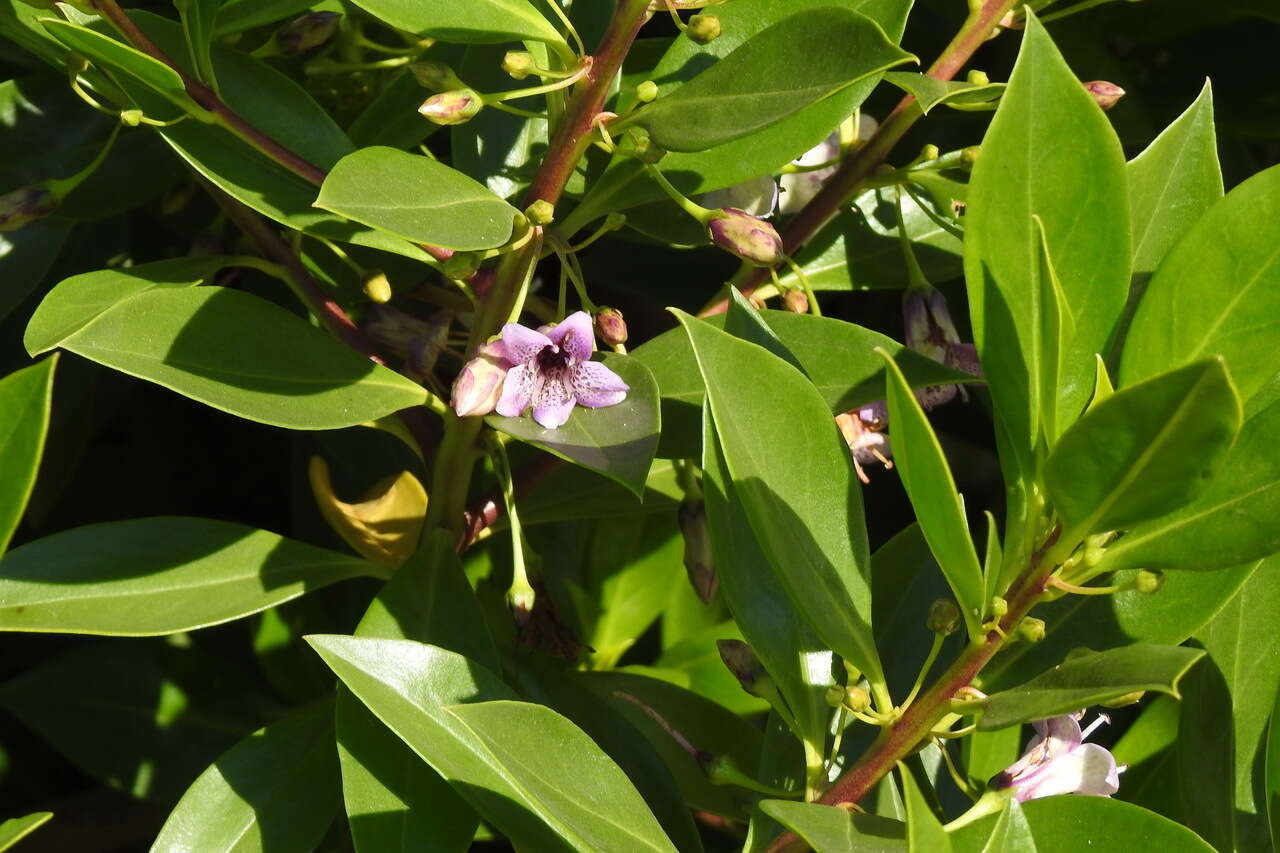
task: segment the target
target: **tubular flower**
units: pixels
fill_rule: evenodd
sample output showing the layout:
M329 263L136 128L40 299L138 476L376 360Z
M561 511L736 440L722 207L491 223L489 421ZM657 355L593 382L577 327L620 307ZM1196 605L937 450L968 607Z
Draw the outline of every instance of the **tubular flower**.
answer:
M1082 742L1090 733L1109 718L1101 714L1083 733L1075 715L1063 715L1033 723L1036 733L1023 756L1015 763L992 779L989 787L998 790L1014 788L1014 796L1019 802L1064 794L1076 794L1109 797L1118 790L1120 768L1111 753L1102 746Z
M594 347L592 320L586 312L580 311L569 316L559 324L535 330L511 322L504 326L501 339L507 361L515 365L508 370L496 411L503 416L516 417L532 406L534 420L545 428L554 429L566 422L575 405L597 408L615 405L625 399L629 386L605 365L589 360Z
M852 455L857 475L864 484L871 482L861 466L879 461L886 468L893 468L889 438L884 432L888 420L887 407L884 401L878 401L836 416L835 420Z

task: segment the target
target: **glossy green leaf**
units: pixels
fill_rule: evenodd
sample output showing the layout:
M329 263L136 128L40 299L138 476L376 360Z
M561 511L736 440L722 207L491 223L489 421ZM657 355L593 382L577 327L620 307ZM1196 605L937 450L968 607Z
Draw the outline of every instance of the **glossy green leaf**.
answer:
M655 142L671 151L696 152L735 140L786 118L810 104L826 98L868 76L915 58L892 43L877 23L862 14L835 7L802 10L759 33L705 71L635 114L634 122L646 128ZM793 53L795 44L808 44L808 62L796 64Z
M1210 853L1213 849L1187 828L1163 816L1117 799L1085 796L1058 796L1022 803L1022 809L1035 841L1038 853L1077 853L1082 850L1092 850L1101 853L1127 853L1138 850L1159 850L1165 853ZM956 853L978 853L983 850L997 818L989 817L958 829L951 837Z
M1036 853L1037 847L1029 825L1019 802L1014 798L1008 802L997 820L994 828L983 849L983 853Z
M1161 695L1147 705L1111 749L1118 763L1128 766L1136 766L1158 755L1176 741L1181 702L1169 696Z
M118 303L155 288L196 286L234 260L224 256L193 256L149 263L131 267L102 270L84 273L67 278L50 290L31 317L24 334L23 343L29 354L35 356L52 349Z
M911 72L886 72L883 79L914 97L922 112L926 114L934 107L940 104L948 104L972 107L978 105L994 104L1005 88L1004 84L996 83L978 84L955 80L943 81L923 74Z
M108 36L82 26L53 18L41 21L52 35L73 50L108 70L125 74L179 106L195 105L187 95L185 86L179 74L167 65L137 49Z
M283 20L288 17L302 13L315 4L314 0L225 0L217 17L217 35L221 36L239 32Z
M1178 723L1178 741L1173 766L1179 798L1185 804L1182 817L1186 824L1219 850L1237 850L1236 789L1234 727L1229 723L1232 713L1231 695L1223 672L1212 658L1206 660L1185 679Z
M1182 676L1205 653L1201 650L1176 646L1134 644L1102 652L1088 652L1072 658L1018 687L992 694L978 723L980 730L991 730L1074 711L1140 690L1157 691L1178 697L1177 685Z
M1265 743L1264 788L1266 802L1259 805L1264 808L1270 822L1272 843L1274 847L1280 840L1280 693L1278 693L1267 730Z
M373 16L395 28L421 36L429 36L445 41L468 43L498 43L528 39L545 42L568 49L563 38L554 26L527 0L474 0L464 6L450 0L356 0L356 4Z
M54 816L52 812L38 812L22 817L9 819L0 823L0 851L7 850L40 827Z
M952 846L948 835L931 808L912 773L905 766L900 764L898 777L901 781L907 817L907 853L950 853Z
M1056 395L1063 424L1072 421L1092 392L1095 353L1103 352L1127 297L1130 258L1128 208L1122 149L1108 121L1079 82L1035 16L1029 13L1021 50L1006 91L985 138L969 184L965 222L965 269L975 338L1015 468L1005 473L1007 480L1031 469L1030 456L1038 434L1040 364L1046 342L1041 342L1039 236L1032 216L1040 218L1063 294L1076 319L1075 335L1067 351Z
M318 635L308 638L314 648L361 701L460 791L485 818L517 845L528 849L598 851L675 850L633 786L613 762L573 724L547 707L495 698L511 694L498 678L471 661L438 648L408 641Z
M643 494L647 475L657 449L661 426L658 387L648 367L638 359L607 352L602 360L630 386L626 399L617 405L596 409L576 407L567 423L556 429L545 429L530 417L507 418L495 414L485 418L488 424L501 432L547 451L568 461L600 473L628 488L639 497Z
M186 517L157 517L79 527L31 542L6 554L0 564L0 630L138 636L169 634L210 626L252 614L336 581L359 576L385 577L385 570L373 563L234 523Z
M187 39L187 44L197 76L204 82L216 87L216 81L211 56L211 50L216 20L225 0L175 0Z
M1069 411L1060 411L1055 392L1069 368L1068 355L1075 333L1075 322L1071 307L1067 302L1050 255L1043 223L1039 216L1033 216L1037 237L1038 278L1040 307L1040 350L1039 391L1037 397L1040 401L1039 417L1049 446L1055 443L1063 429L1067 419L1076 413Z
M0 287L0 320L4 319L26 299L41 283L45 275L54 264L72 232L73 223L56 219L47 219L29 225L15 232L0 234L0 281L4 282Z
M34 487L48 429L54 373L58 358L52 357L0 379L0 555L4 552L24 512L28 500Z
M335 429L360 424L424 402L426 394L422 387L385 367L377 365L291 313L249 293L218 287L152 289L116 305L59 343L61 347L103 365L168 388L203 403L260 423L296 429Z
M1221 359L1209 359L1120 390L1096 406L1065 432L1045 465L1045 485L1049 496L1072 535L1125 528L1139 521L1158 517L1187 504L1206 489L1240 429L1242 410Z
M983 633L979 627L986 606L983 573L968 527L963 505L945 455L929 421L901 370L887 352L879 351L886 365L889 416L893 429L894 458L922 531L955 597L971 638L977 638Z
M359 150L343 158L330 171L316 201L316 206L407 240L460 250L488 249L505 243L511 236L517 211L475 180L431 158L386 147L372 147Z
M1014 763L1020 755L1021 741L1021 727L1013 726L993 731L976 731L963 739L961 743L963 772L971 780L983 785L998 773Z
M1273 167L1241 183L1200 217L1165 256L1142 297L1125 342L1120 374L1122 386L1210 355L1224 356L1242 400L1248 400L1280 370L1277 348L1280 341L1276 323L1258 319L1280 317L1280 222L1270 214L1280 203L1280 167Z
M250 736L216 760L192 785L169 816L152 847L153 853L183 853L196 850L212 853L308 853L316 848L339 809L339 775L333 747L333 703L324 701L300 709Z
M817 853L887 853L906 850L902 823L876 815L854 813L847 809L819 804L779 800L762 800L759 805L763 812L803 839Z
M874 679L882 672L871 632L870 562L860 490L849 453L820 394L798 370L760 347L733 337L683 313L679 315L707 390L707 400L735 495L775 573L806 620L829 647Z

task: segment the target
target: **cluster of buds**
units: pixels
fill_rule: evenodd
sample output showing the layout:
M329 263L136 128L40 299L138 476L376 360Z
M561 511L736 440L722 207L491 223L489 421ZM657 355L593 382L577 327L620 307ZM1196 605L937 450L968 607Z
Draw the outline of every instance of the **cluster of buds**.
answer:
M961 340L949 312L945 298L940 291L928 285L911 287L903 296L903 314L906 344L910 348L956 370L980 377L982 373L975 346ZM967 395L959 385L931 386L916 392L923 408L929 409L950 402L959 394L967 400Z
M838 415L835 420L852 455L856 472L860 480L865 484L870 482L862 465L878 462L886 468L893 468L889 438L884 431L888 425L887 407L884 401L879 401Z

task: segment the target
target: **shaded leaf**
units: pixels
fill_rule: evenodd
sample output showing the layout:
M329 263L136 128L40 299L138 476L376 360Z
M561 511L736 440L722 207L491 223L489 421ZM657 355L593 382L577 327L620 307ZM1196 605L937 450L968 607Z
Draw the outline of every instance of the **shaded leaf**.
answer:
M53 812L37 812L26 816L5 820L0 825L0 851L6 850L33 832L53 817Z
M761 810L800 837L817 853L884 853L907 850L903 827L900 822L876 815L854 813L847 809L819 804L778 800L761 800L760 805Z
M394 28L422 36L430 36L445 41L465 43L498 43L527 39L545 42L567 48L563 38L551 23L526 0L474 0L463 7L451 0L355 0L356 4L373 16Z
M1186 827L1158 814L1116 799L1086 796L1061 796L1034 800L1021 804L1039 853L1076 853L1082 849L1114 852L1154 849L1170 853L1209 853L1213 849ZM983 850L997 819L992 816L960 828L951 836L954 849L960 853L978 853Z
M972 107L978 105L994 104L1005 88L1004 84L997 83L977 84L965 81L939 80L924 74L909 72L886 72L884 76L885 81L914 96L922 112L926 114L934 107L940 104L948 104Z
M4 553L21 518L34 487L48 429L54 372L57 361L56 355L0 379L0 554Z

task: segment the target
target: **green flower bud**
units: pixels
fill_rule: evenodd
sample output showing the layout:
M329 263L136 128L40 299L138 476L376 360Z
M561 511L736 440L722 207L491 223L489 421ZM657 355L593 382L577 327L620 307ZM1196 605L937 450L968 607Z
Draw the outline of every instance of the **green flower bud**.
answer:
M33 186L19 189L0 196L0 232L15 231L56 211L61 201L49 190L43 186Z
M481 96L472 89L458 89L444 92L431 96L420 107L418 112L433 123L446 126L463 124L475 116L484 106Z
M827 688L824 695L828 706L834 708L839 708L844 704L845 689L840 686L834 685Z
M393 293L388 277L382 270L374 269L365 272L362 278L362 287L365 293L371 301L381 304L391 300Z
M871 706L871 698L867 689L860 686L850 686L845 689L844 693L843 706L852 712L859 713L866 711Z
M775 266L783 260L784 250L781 238L771 224L736 208L723 208L715 213L708 223L709 237L715 245L748 262L761 267Z
M996 596L991 599L990 612L992 617L996 619L1004 618L1008 611L1008 605L1006 600L998 596Z
M442 273L451 280L467 280L478 271L482 258L481 254L477 252L456 252L441 263Z
M920 154L918 160L922 162L937 160L941 153L939 147L935 144L930 143L923 146Z
M793 313L802 314L807 314L810 308L808 298L804 291L799 289L794 288L786 291L783 296L783 304L785 309Z
M974 69L969 71L966 78L967 83L977 86L984 86L989 84L990 80L987 74L982 71Z
M438 92L467 88L465 84L447 64L431 60L423 60L410 64L409 69L417 81L422 87Z
M964 148L961 152L960 157L962 166L967 170L972 170L981 152L981 147L976 145Z
M536 63L532 54L525 51L509 51L504 56L501 67L507 74L516 79L524 79L536 71Z
M545 200L539 199L528 206L524 212L526 217L532 225L543 226L553 223L555 210L554 205Z
M961 616L958 606L950 599L943 598L934 601L930 608L927 621L927 626L930 631L944 636L953 633L959 625Z
M701 14L695 14L689 20L684 33L694 42L700 44L706 44L719 37L722 31L720 20L715 15Z
M1082 83L1083 86L1102 110L1109 110L1126 94L1125 90L1114 84L1106 81L1092 81Z
M659 93L657 84L651 80L646 80L636 86L636 97L639 102L644 103L648 103L656 99Z
M615 346L626 344L628 338L628 329L622 312L615 308L601 306L595 317L595 325L598 336L606 345Z
M1162 572L1144 569L1140 569L1136 574L1134 581L1134 589L1140 593L1145 594L1153 594L1161 590L1164 584L1164 576Z
M336 31L342 16L339 12L320 11L303 15L285 24L276 31L274 38L280 54L287 57L298 56L322 45L331 39Z
M1017 637L1030 643L1038 642L1044 638L1045 634L1045 624L1044 620L1033 617L1024 617L1019 623L1017 627Z
M127 127L136 127L140 126L145 115L142 110L134 109L121 110L119 117L120 121Z

